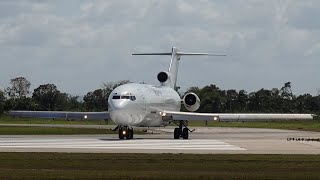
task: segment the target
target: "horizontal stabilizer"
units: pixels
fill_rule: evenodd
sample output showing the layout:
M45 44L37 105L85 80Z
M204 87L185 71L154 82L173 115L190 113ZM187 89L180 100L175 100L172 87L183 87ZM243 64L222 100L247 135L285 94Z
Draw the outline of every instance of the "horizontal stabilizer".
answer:
M196 56L200 55L201 57L201 55L210 56L227 56L224 54L218 54L202 53L191 53L177 52L176 55L183 56L181 55L185 56L184 55ZM172 53L133 53L135 54L131 54L134 55L172 55Z
M197 56L198 55L213 56L227 56L224 54L218 54L204 53L191 53L177 52L177 55L189 55L193 56L193 55Z
M171 51L170 53L135 53L131 55L172 55Z
M172 51L168 53L134 53L131 55L152 55L150 56L158 55L162 55L171 56L171 60L168 72L169 74L168 82L164 83L162 82L161 86L169 86L174 89L176 89L176 85L178 68L178 63L180 60L182 55L183 56L227 56L224 54L220 54L202 53L189 53L178 51L180 50L172 46Z

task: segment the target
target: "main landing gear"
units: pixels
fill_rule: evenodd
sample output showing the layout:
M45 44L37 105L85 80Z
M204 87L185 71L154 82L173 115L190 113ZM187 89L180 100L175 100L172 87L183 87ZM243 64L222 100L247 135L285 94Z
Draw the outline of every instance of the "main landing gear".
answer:
M184 139L188 139L189 137L189 131L192 132L194 131L192 131L186 126L185 121L180 120L178 125L178 123L174 123L176 124L180 127L174 129L174 139L179 139L181 137Z
M124 126L120 126L119 128L118 126L119 138L120 139L125 139L123 138L129 139L133 139L133 133L134 135L133 130L133 128L131 128Z

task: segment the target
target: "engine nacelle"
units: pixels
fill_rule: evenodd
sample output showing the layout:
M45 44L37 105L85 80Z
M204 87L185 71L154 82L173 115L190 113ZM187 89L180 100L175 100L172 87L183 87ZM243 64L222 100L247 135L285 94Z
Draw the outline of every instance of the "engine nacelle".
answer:
M163 72L158 73L157 78L160 83L165 83L169 81L170 77L169 78L169 73L163 71Z
M194 93L188 93L184 96L183 101L183 103L186 109L189 111L193 112L199 109L200 105L200 100L198 96Z

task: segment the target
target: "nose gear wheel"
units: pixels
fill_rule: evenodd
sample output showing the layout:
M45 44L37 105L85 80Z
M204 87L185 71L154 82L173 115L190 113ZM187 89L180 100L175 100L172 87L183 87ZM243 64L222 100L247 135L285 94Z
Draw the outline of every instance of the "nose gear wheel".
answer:
M130 128L126 126L120 126L119 128L118 126L119 138L120 139L125 139L123 138L129 139L133 139L133 133L134 135L133 128Z

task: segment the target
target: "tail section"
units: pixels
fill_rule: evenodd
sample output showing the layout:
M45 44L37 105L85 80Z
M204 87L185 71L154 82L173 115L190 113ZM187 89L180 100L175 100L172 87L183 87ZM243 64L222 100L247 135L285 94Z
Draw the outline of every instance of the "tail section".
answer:
M170 87L174 89L176 88L177 75L178 71L178 66L180 58L180 55L178 53L178 49L174 47L172 49L171 56L171 60L170 64L169 69L170 83Z
M169 76L168 83L164 83L163 85L165 85L169 86L174 89L176 88L177 75L178 71L178 66L180 59L181 56L186 56L184 55L191 56L197 55L216 56L227 56L225 55L220 55L205 53L189 53L179 52L179 50L177 48L173 47L171 52L169 53L141 53L131 54L134 55L171 55L171 60L168 73ZM163 83L162 80L161 83ZM163 73L162 71L161 73Z

